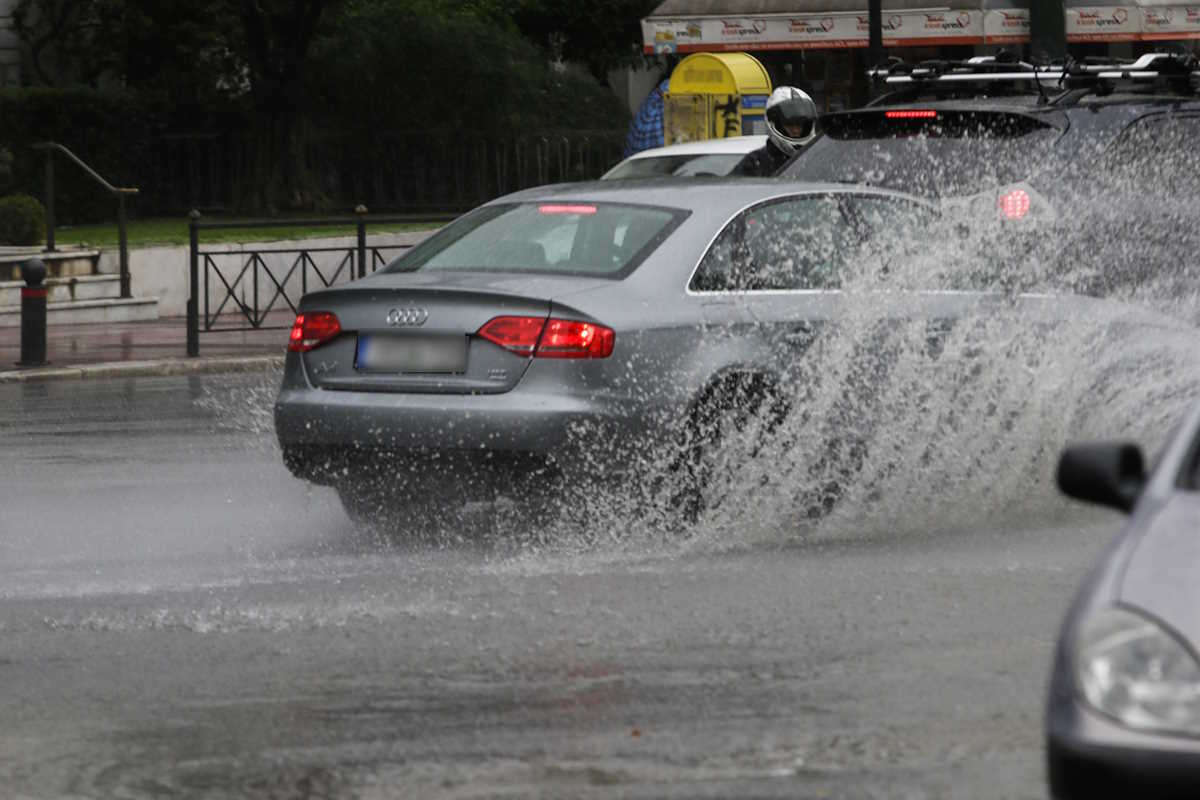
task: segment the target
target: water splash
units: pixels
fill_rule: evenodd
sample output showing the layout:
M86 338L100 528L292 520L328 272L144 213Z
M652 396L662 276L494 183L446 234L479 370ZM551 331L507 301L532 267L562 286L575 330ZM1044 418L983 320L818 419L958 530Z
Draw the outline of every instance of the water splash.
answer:
M1194 345L1200 314L1200 234L1192 184L1180 185L1180 175L1200 175L1199 166L1141 156L1088 175L1088 181L1058 187L1051 214L1044 208L1016 224L999 218L992 193L949 203L937 221L888 221L886 232L848 260L835 292L837 311L825 317L809 348L770 387L772 397L732 420L717 414L721 436L687 430L683 420L662 420L663 426L680 426L677 446L646 450L638 442L613 442L592 450L589 473L609 476L620 459L633 465L624 480L570 481L535 509L508 500L481 505L450 498L422 521L426 540L443 544L481 535L503 541L512 552L674 552L785 543L808 539L966 527L999 520L1061 515L1066 507L1051 482L1059 450L1070 440L1122 436L1157 448L1171 423L1200 396L1200 355ZM242 408L231 420L264 447L274 447L270 414L275 385L266 380L231 401ZM780 231L765 250L793 251L795 231ZM699 473L705 473L701 503L686 504ZM231 397L216 392L200 403L228 410ZM809 239L815 248L844 246L830 237ZM583 428L578 437L596 439L596 431ZM695 448L707 436L707 451Z

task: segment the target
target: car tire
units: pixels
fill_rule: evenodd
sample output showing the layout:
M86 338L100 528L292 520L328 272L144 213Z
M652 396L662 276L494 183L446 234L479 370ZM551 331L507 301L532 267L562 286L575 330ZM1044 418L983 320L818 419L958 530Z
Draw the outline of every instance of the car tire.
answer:
M371 528L377 532L404 538L427 538L434 532L433 523L437 516L427 503L415 503L404 500L403 492L386 491L377 486L352 485L342 482L336 488L341 503L348 517L357 526Z
M694 525L704 513L721 507L728 498L727 490L747 462L753 459L774 436L790 410L787 401L767 377L754 373L738 373L726 377L709 387L694 404L682 433L678 451L665 482L669 505L680 523L687 527Z

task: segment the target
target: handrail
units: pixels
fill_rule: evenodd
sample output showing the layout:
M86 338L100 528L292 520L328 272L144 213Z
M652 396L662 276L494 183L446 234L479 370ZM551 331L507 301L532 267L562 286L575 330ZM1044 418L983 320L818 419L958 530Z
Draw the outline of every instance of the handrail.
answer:
M56 142L42 142L31 145L34 150L55 150L67 156L112 194L127 194L131 195L140 193L138 188L122 188L114 187L68 148Z
M48 152L45 171L46 187L46 204L47 250L53 252L55 248L54 230L56 225L54 197L54 165L53 152L60 152L66 156L83 170L106 190L118 197L118 229L120 264L120 293L122 298L132 297L128 254L127 231L126 196L139 194L139 189L115 187L101 176L67 147L57 142L41 142L30 145L33 149Z

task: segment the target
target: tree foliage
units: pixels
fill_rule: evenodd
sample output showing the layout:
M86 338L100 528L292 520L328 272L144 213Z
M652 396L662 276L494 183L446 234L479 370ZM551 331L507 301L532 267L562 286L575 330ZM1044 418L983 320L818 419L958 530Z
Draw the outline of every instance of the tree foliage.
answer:
M319 106L347 127L398 129L446 128L466 135L510 133L532 128L605 128L624 122L618 100L593 80L568 67L555 67L523 36L512 20L453 0L411 0L402 4L389 0L348 0L314 55L319 84Z
M556 59L581 63L601 82L605 81L609 72L620 67L640 63L642 56L640 20L654 10L661 0L589 0L585 2L562 3L557 0L517 0L512 11L512 18L524 34Z
M58 87L88 85L102 92L118 90L162 109L161 123L176 130L218 129L251 135L249 180L241 188L239 205L249 211L320 207L323 202L304 159L305 141L326 132L434 129L485 135L509 134L532 128L611 128L624 126L625 111L601 80L608 69L635 57L640 17L653 0L606 0L565 4L541 0L19 0L14 20L32 58L35 82Z

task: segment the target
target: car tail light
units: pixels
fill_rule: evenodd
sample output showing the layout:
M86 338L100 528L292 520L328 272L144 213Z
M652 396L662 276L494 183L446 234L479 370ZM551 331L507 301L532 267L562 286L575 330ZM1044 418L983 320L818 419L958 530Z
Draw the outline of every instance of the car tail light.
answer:
M1028 215L1031 208L1031 197L1027 191L1020 189L1016 189L1003 194L999 201L999 207L1004 217L1008 219L1021 219Z
M305 312L297 315L289 338L288 351L293 352L307 352L316 348L338 336L342 330L337 316L331 312Z
M515 353L542 358L606 358L612 354L616 334L610 328L592 323L578 321L532 317L503 316L492 319L479 329L477 335Z
M931 109L909 109L907 110L890 110L885 112L885 118L891 120L938 119L938 111Z
M541 336L546 320L541 317L525 317L503 316L492 319L479 329L477 335L502 347L513 352L528 355L532 354Z
M552 319L548 321L535 355L539 357L552 358L607 358L613 351L615 335L611 329L603 326L583 322Z

